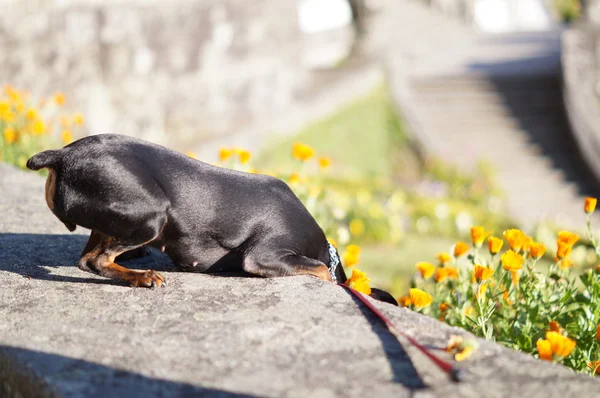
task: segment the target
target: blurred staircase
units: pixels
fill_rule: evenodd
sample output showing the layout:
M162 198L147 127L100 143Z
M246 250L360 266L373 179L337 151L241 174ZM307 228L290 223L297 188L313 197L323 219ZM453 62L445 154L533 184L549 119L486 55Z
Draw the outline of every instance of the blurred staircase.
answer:
M527 227L542 219L552 220L566 227L581 228L584 224L582 206L584 195L599 195L598 185L582 160L571 134L563 107L560 76L560 31L492 35L478 34L459 22L438 14L415 1L401 1L390 18L396 28L390 27L389 54L387 58L387 69L393 93L415 136L426 152L467 169L474 167L479 160L486 160L496 169L498 182L507 194L509 212Z

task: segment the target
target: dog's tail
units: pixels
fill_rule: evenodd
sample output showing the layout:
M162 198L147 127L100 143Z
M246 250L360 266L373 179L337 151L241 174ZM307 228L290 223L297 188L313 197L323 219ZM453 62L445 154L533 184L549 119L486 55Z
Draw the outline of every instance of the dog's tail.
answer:
M43 168L54 168L61 159L61 150L47 150L37 154L33 156L27 161L26 165L28 169L33 170L39 170Z

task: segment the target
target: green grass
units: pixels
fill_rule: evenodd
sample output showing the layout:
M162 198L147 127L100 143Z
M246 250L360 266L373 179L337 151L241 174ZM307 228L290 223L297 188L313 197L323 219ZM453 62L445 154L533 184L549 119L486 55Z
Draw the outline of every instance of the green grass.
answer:
M318 154L330 157L333 162L330 174L351 180L362 180L374 178L388 178L392 175L394 158L401 152L411 155L406 148L406 136L400 122L392 107L385 86L380 86L364 97L344 107L326 119L310 123L295 136L280 140L269 147L258 156L256 164L260 170L280 169L292 166L295 161L289 156L294 142L299 141L314 147Z

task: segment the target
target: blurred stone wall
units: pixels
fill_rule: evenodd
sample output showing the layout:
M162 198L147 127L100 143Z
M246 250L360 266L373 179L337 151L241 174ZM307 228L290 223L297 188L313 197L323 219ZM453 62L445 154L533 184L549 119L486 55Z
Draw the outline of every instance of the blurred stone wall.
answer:
M18 88L31 90L33 94L46 95L58 90L66 92L68 106L85 114L90 133L113 132L133 135L169 145L183 150L203 139L234 132L239 128L290 106L307 92L311 73L301 65L302 34L298 30L295 0L0 0L0 84L9 83Z

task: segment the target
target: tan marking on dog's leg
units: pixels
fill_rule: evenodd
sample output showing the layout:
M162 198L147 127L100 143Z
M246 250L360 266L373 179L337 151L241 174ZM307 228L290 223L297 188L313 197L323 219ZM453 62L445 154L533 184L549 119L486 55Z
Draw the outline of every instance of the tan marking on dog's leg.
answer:
M108 278L124 281L135 287L159 287L166 284L165 278L161 275L153 270L139 271L126 268L114 262L116 257L125 252L141 246L128 246L119 244L115 239L97 232L92 240L90 236L90 241L94 240L95 246L83 254L79 262L79 268L83 270L93 272Z
M332 278L329 270L327 266L324 265L314 268L315 269L297 268L295 271L296 275L311 275L323 280L330 282L332 282Z
M56 171L49 168L49 173L46 181L45 188L45 196L46 202L51 211L54 211L54 199L56 191Z

